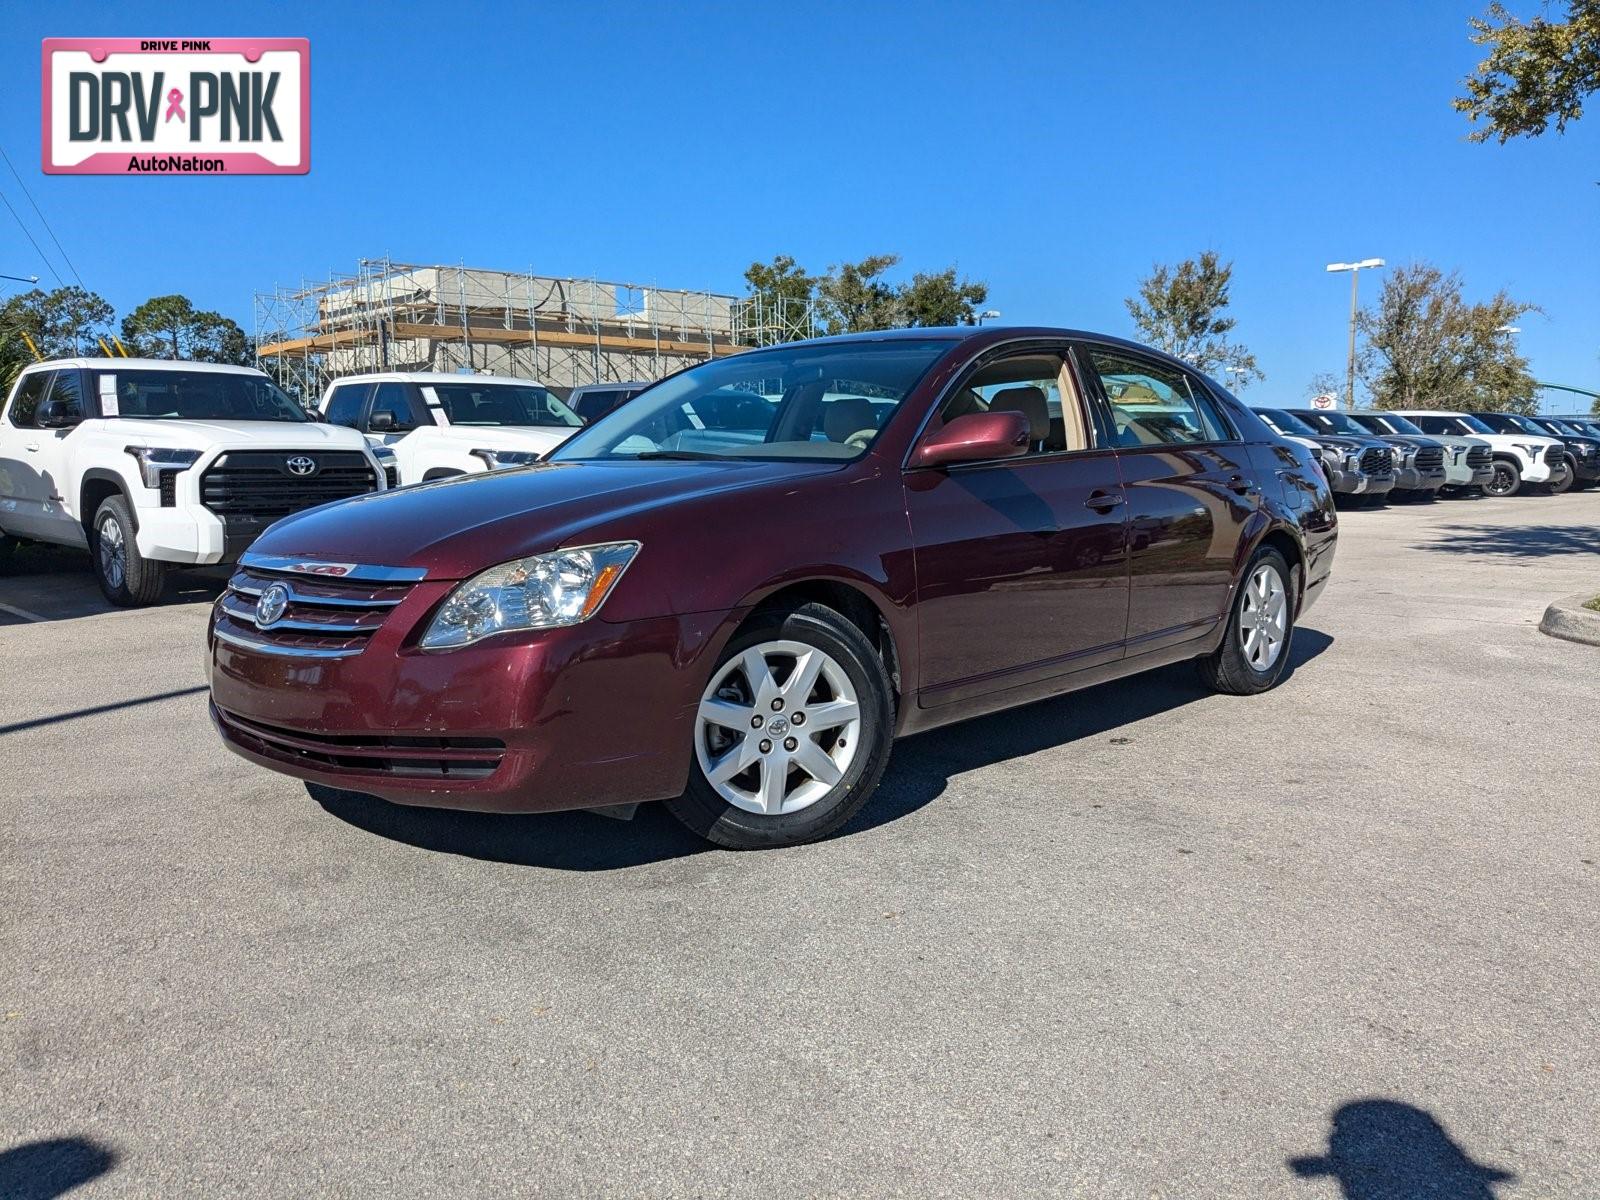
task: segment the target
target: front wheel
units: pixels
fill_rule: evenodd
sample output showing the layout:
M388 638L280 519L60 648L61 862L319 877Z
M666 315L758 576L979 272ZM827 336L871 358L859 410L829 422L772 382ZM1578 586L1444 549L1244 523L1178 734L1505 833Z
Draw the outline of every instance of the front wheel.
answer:
M666 806L690 830L717 844L736 850L798 845L829 835L856 813L874 791L886 764L893 735L893 697L882 659L861 631L831 608L813 603L760 620L731 640L705 688L694 721L694 759L686 792Z
M118 494L104 500L97 511L92 527L91 548L95 576L104 595L111 603L120 607L134 607L156 603L163 594L167 569L165 564L144 558L139 551L135 536L135 528L126 499Z
M1291 573L1281 552L1263 547L1252 559L1237 590L1223 641L1214 653L1197 661L1202 679L1211 687L1226 694L1249 695L1267 691L1278 683L1286 666L1294 628L1294 599L1290 590Z
M1563 494L1572 488L1575 476L1574 470L1564 462L1560 465L1559 474L1553 474L1550 480L1544 487L1550 495Z
M1492 465L1493 474L1491 480L1482 487L1486 495L1494 497L1508 497L1516 494L1521 489L1521 472L1518 463L1508 459L1495 459Z

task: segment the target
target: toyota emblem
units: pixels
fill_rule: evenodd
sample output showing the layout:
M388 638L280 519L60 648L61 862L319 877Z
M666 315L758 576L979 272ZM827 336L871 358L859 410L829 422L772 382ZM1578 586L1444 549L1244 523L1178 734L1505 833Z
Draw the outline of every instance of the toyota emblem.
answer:
M265 629L272 625L282 618L291 597L288 587L279 581L266 586L259 595L255 608L254 621L258 628Z
M315 473L317 466L316 461L310 457L302 455L288 458L285 465L290 473L297 476L309 476Z

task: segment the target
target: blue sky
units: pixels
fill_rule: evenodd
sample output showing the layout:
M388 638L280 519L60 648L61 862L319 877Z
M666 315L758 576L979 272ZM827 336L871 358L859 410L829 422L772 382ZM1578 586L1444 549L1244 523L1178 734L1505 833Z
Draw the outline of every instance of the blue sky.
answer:
M1540 379L1600 389L1600 111L1561 136L1500 146L1469 144L1449 101L1478 56L1465 31L1478 2L1284 4L873 4L472 4L418 7L391 4L153 5L60 3L11 11L0 52L6 111L0 138L87 283L125 312L148 295L178 290L251 326L253 291L352 269L364 255L737 292L749 261L789 252L814 269L877 252L900 253L907 271L955 265L987 282L1004 319L1132 332L1122 301L1152 264L1214 249L1234 262L1237 329L1268 375L1246 394L1255 402L1299 401L1313 372L1344 369L1347 278L1324 273L1325 262L1372 256L1459 268L1471 297L1505 287L1546 310L1523 320L1522 344ZM313 166L309 177L210 179L44 176L39 170L39 39L48 36L248 36L309 36L313 63ZM0 271L52 278L9 216L0 210ZM7 172L1 187L46 242Z

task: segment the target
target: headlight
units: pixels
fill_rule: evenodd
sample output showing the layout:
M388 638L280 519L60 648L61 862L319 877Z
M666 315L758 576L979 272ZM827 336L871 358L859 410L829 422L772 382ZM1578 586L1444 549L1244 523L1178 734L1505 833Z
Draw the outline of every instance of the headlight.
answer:
M370 453L381 463L386 465L397 460L396 452L390 447L385 445L369 446Z
M1401 465L1415 453L1415 448L1402 444L1391 444L1392 459L1395 465Z
M1514 447L1531 458L1537 457L1542 447L1538 445L1523 443L1514 443Z
M535 463L540 459L540 453L533 451L503 450L481 448L471 450L470 454L483 460L490 471Z
M147 488L155 489L160 487L160 478L163 473L182 471L192 466L200 457L202 452L198 450L174 449L155 447L130 446L125 447L125 451L135 457L139 461L143 485Z
M516 560L488 569L457 587L437 613L420 642L423 649L440 650L467 645L502 632L567 627L594 616L637 552L639 542L620 542L560 550Z
M1348 470L1353 470L1359 468L1360 456L1356 453L1346 453L1344 460L1344 467Z

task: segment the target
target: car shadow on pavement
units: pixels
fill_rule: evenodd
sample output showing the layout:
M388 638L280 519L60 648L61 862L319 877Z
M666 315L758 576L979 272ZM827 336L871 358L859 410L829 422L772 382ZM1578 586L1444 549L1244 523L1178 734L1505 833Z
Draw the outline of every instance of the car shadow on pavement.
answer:
M1452 1200L1495 1200L1494 1185L1516 1179L1514 1174L1475 1161L1452 1139L1435 1117L1423 1109L1395 1100L1369 1098L1344 1104L1333 1113L1326 1155L1290 1158L1286 1165L1298 1178L1310 1180L1332 1177L1339 1184L1344 1200L1420 1200L1424 1197L1448 1197Z
M575 871L618 870L706 851L714 848L682 828L659 803L641 805L632 821L613 821L582 811L535 814L477 813L393 804L376 797L308 782L306 792L329 814L370 833L419 848L512 865ZM895 821L941 796L951 776L1097 735L1210 695L1187 662L1166 668L905 739L896 745L878 793L835 837L849 836ZM1296 631L1284 678L1334 643L1328 634L1302 627Z
M0 563L0 625L52 622L119 611L99 591L86 550L33 543L18 548ZM168 574L165 594L156 606L174 606L213 602L224 590L230 567L208 567L172 571Z
M1519 526L1455 525L1438 527L1436 539L1416 545L1412 549L1460 555L1495 555L1532 558L1565 553L1600 554L1600 528L1580 525L1527 525Z
M0 1196L10 1200L53 1200L106 1173L116 1164L118 1156L114 1151L92 1140L78 1137L66 1137L23 1143L0 1152Z

